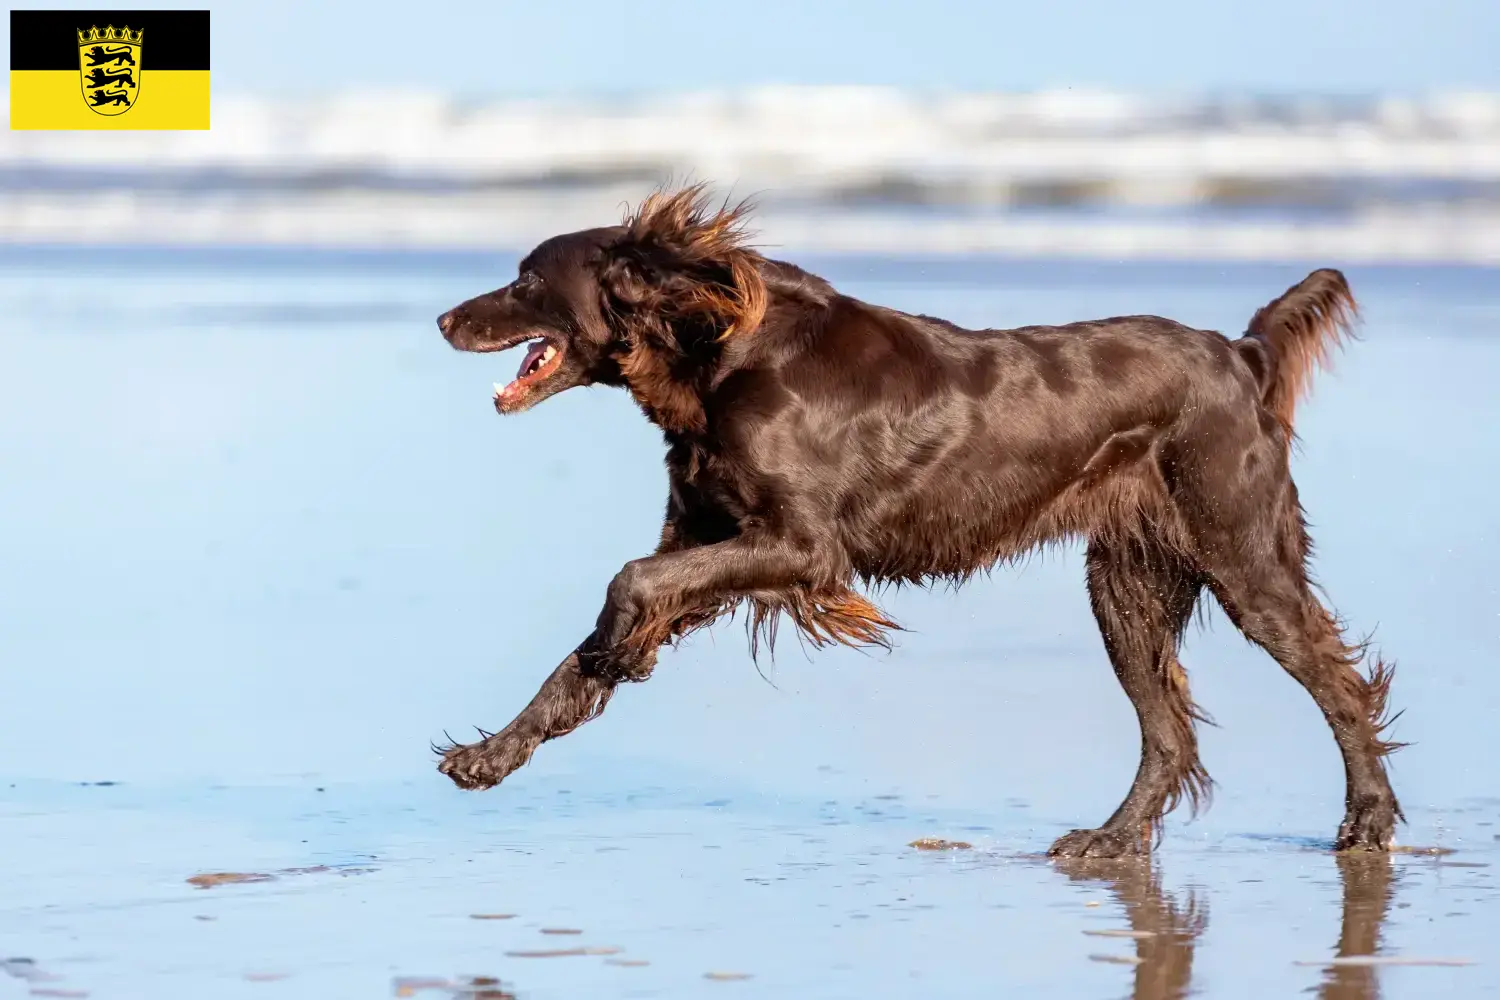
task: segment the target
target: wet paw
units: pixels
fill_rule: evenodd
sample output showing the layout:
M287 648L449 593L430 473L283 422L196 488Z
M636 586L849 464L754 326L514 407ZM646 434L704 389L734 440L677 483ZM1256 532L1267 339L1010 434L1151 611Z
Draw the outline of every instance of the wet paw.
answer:
M1377 852L1388 852L1392 843L1397 812L1394 801L1377 800L1366 803L1352 805L1340 827L1334 846L1334 851Z
M1119 858L1139 856L1148 853L1148 849L1138 836L1124 834L1103 829L1084 829L1072 831L1058 839L1048 850L1048 856L1055 858Z
M529 740L502 732L477 743L450 747L444 751L438 770L447 776L460 788L474 790L493 787L528 762L537 744Z

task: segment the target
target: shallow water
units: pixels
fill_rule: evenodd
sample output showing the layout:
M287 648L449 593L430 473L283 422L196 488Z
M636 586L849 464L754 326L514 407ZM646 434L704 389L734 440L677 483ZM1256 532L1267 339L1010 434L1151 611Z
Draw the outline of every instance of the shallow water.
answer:
M1156 865L1060 869L1035 857L1061 831L1102 821L1126 789L1135 766L1135 720L1102 655L1072 550L951 592L885 594L884 606L909 627L892 655L836 651L807 656L789 639L758 675L736 624L721 625L667 655L652 682L620 692L603 719L541 750L533 764L490 793L461 794L433 772L428 740L506 722L592 623L612 571L653 545L665 487L658 440L620 393L578 390L508 422L492 415L488 384L510 377L516 359L459 355L442 345L431 319L453 302L505 280L513 261L483 257L3 252L0 280L0 961L0 997L87 992L91 997L445 995L588 996L1228 996L1428 997L1500 994L1492 943L1500 932L1500 784L1492 722L1500 695L1500 504L1500 284L1492 271L1351 270L1366 330L1301 412L1297 476L1319 545L1318 574L1341 613L1398 660L1396 786L1409 817L1400 842L1453 853L1400 854L1388 863L1339 862L1326 851L1342 808L1341 766L1324 724L1303 692L1214 612L1184 653L1200 701L1220 723L1201 737L1219 795L1204 817L1173 817ZM819 260L816 265L854 295L971 324L1010 325L1147 311L1233 332L1302 268ZM1326 965L1375 950L1388 958L1471 961L1470 965ZM200 889L187 879L215 872L273 877ZM921 836L969 842L971 849L924 853L906 846ZM587 954L528 958L508 953L580 949Z

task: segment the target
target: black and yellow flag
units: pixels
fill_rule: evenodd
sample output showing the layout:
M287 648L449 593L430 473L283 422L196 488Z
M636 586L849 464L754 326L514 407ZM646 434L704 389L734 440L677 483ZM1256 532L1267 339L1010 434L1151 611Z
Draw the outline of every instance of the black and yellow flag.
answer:
M210 15L208 10L45 11L10 11L10 129L47 130L94 129L159 130L208 129L210 124Z

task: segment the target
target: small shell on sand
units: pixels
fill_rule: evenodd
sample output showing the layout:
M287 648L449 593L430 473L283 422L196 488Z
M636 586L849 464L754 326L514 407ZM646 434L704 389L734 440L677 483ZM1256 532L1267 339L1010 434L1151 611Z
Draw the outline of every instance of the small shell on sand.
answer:
M972 844L962 841L954 841L938 838L921 838L912 842L907 846L920 850L927 851L962 850L972 849Z
M394 996L400 998L409 998L427 990L450 992L454 989L454 984L446 978L406 976L395 978L392 983Z
M185 881L199 888L209 888L220 885L229 884L266 882L274 880L281 876L331 873L343 876L369 873L377 870L372 868L342 867L337 868L326 865L280 869L275 873L217 872L204 873L190 877Z
M270 881L275 879L274 875L263 873L218 872L199 874L186 879L187 883L203 889L226 884L253 883Z

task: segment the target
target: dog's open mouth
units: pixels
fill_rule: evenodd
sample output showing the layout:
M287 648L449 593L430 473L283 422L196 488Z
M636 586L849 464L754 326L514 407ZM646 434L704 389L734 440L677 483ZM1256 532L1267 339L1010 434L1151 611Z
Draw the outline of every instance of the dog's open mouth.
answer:
M563 352L558 346L544 338L530 343L514 380L504 385L496 383L494 387L494 398L498 407L517 402L523 398L532 386L553 374L561 365Z

